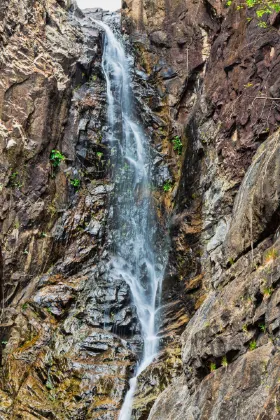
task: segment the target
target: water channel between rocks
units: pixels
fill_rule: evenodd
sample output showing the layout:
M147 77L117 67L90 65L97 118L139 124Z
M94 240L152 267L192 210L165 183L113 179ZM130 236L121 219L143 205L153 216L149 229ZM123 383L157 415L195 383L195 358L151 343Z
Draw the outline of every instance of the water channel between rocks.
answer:
M131 74L133 70L130 59L127 55L114 19L113 24L109 22L93 21L104 30L102 69L105 76L107 88L107 113L109 132L109 142L111 150L111 160L113 167L113 176L115 184L112 206L113 228L111 232L111 254L108 281L123 279L129 285L134 306L135 305L140 326L143 343L143 348L140 360L135 370L134 376L130 381L130 387L126 395L119 418L121 420L129 420L132 414L133 396L137 386L137 378L156 357L159 346L158 330L159 325L161 290L162 282L167 256L167 244L161 248L160 255L156 245L156 239L158 235L158 225L152 199L152 160L150 156L150 140L146 134L140 120L136 115L136 111L131 83Z

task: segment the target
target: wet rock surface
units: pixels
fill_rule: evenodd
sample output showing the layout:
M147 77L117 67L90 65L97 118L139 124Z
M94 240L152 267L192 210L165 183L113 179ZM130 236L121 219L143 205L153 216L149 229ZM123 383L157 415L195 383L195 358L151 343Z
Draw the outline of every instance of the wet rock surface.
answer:
M106 86L102 69L102 32L93 19L110 20L112 25L119 25L119 16L97 9L88 9L82 13L72 2L50 1L47 7L44 2L23 2L20 11L16 2L9 2L1 9L2 17L1 40L3 48L0 71L3 76L1 104L2 113L0 130L2 146L1 165L1 245L2 252L1 277L3 308L1 319L1 381L0 418L116 419L142 347L141 333L128 285L122 277L113 281L107 278L110 261L111 231L114 226L111 205L115 199L107 122ZM132 88L137 94L137 107L147 125L156 118L144 100L146 96L156 96L153 87L139 83L146 78L135 72ZM161 186L170 173L165 166L162 153L155 148L152 153L155 163L153 177L156 186ZM164 212L157 203L164 227ZM127 39L128 54L132 53Z
M158 87L159 99L152 102L154 111L168 124L159 132L170 170L172 187L166 196L165 204L171 213L170 224L171 246L168 268L164 284L164 297L162 315L162 351L159 363L165 361L167 349L182 345L182 374L177 370L177 379L169 375L170 368L158 375L152 392L148 393L148 386L136 398L147 397L147 404L162 392L161 384L170 380L172 384L158 398L149 415L149 419L228 419L279 418L279 412L279 340L278 321L279 261L279 191L278 160L279 134L278 129L279 103L273 86L278 84L279 32L277 20L271 19L265 28L260 27L254 9L227 7L222 3L172 2L127 0L123 9L124 23L136 50L138 70L147 72L149 83ZM141 409L135 400L135 418L147 418L144 403ZM181 154L175 149L176 138L182 140ZM147 381L151 374L147 371Z
M139 330L128 286L122 279L113 283L107 283L108 245L106 241L109 221L109 199L114 187L110 178L110 152L107 139L105 82L101 70L102 48L102 35L91 19L111 16L99 10L90 10L82 14L75 5L52 0L47 7L44 2L22 2L20 10L17 2L8 2L1 9L1 93L1 231L3 263L2 272L4 301L1 322L1 341L2 353L0 415L4 419L55 418L59 419L116 418L133 367L136 361L135 348L140 347ZM61 157L58 163L51 160L52 149L58 151Z
M141 374L134 402L133 419L183 419L278 419L280 410L279 391L279 301L279 222L279 27L277 17L269 20L266 29L259 26L253 9L227 7L221 2L174 2L127 0L123 4L123 36L132 66L135 58L132 87L136 96L136 106L152 143L154 205L162 227L170 219L170 255L163 288L161 339L161 350L156 360ZM102 33L91 19L115 19L109 13L98 10L79 11L74 4L62 0L17 2L3 0L0 6L0 145L1 233L0 278L3 307L1 319L1 356L0 417L4 419L116 419L141 349L140 329L128 286L121 278L112 283L106 276L109 261L110 233L113 223L110 211L110 201L114 195L106 121L105 81L102 72ZM52 149L64 156L56 167L50 159Z

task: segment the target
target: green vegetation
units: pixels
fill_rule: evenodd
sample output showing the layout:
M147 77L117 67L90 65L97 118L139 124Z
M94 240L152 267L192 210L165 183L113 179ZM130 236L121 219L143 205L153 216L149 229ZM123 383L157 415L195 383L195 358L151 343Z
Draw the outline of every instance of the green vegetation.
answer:
M234 263L234 259L233 258L229 258L228 263L231 267Z
M172 184L170 180L168 180L164 183L163 188L163 189L165 192L169 192L172 188Z
M101 160L104 154L101 152L96 152L97 157Z
M8 341L2 341L2 343L1 341L2 345L7 345Z
M249 347L250 351L252 351L256 349L257 348L257 344L255 340L254 340L250 342Z
M172 140L173 146L174 151L178 153L178 155L181 155L182 154L182 150L183 146L181 139L179 136L175 136Z
M26 310L28 306L28 303L24 303L22 306L22 310Z
M9 186L12 188L21 188L23 185L19 178L19 174L18 171L11 173L9 180Z
M246 324L245 323L242 327L243 332L247 333L248 332L248 328Z
M212 372L216 370L216 364L213 362L211 362L210 365L210 371Z
M70 183L74 188L79 189L81 184L81 181L78 179L72 179L71 178Z
M65 157L60 151L56 150L52 150L50 156L50 160L54 168L58 168L61 163L61 162L65 160Z
M264 324L259 324L259 327L261 331L265 333L266 331L266 325Z
M265 288L263 291L263 295L266 296L271 296L272 292L273 294L274 289L271 287L267 287L269 288Z
M222 363L221 363L223 367L227 367L228 365L227 357L225 356L223 356L222 361Z
M45 385L46 385L46 388L50 390L53 390L54 388L54 387L51 381L49 380L48 380Z
M261 19L264 15L268 15L274 13L272 12L277 12L277 14L280 10L280 1L278 0L270 1L272 0L246 0L242 3L236 6L237 11L246 7L249 9L255 7L256 9L256 15L258 19ZM266 22L262 21L261 20L257 25L263 28L266 28L267 26ZM226 3L227 6L230 6L233 2L233 0L228 0Z

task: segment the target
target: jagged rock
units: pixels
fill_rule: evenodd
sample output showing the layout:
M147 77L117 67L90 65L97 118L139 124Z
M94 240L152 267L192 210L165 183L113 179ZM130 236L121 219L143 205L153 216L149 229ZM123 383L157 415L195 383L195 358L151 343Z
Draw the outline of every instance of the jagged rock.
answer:
M171 249L168 268L163 286L165 303L162 316L163 345L168 349L172 335L180 335L187 324L182 337L182 358L184 374L176 379L159 397L151 411L149 419L229 419L278 418L278 358L279 335L277 306L279 286L278 264L279 246L279 217L278 134L279 104L272 99L277 97L279 34L272 26L262 30L255 19L255 10L243 8L238 17L234 5L226 9L221 2L211 2L212 15L206 5L193 2L170 3L165 7L159 0L152 3L139 0L127 0L123 12L124 20L132 39L148 39L138 56L138 61L150 75L149 84L155 83L163 104L156 112L170 116L171 126L161 134L162 149L168 154L170 172L174 182L173 203L166 202L167 207L173 207L171 222ZM176 155L167 145L177 135L182 143L182 157ZM162 30L167 36L169 46L154 42L153 35ZM143 406L134 416L145 420L147 414ZM153 404L142 388L136 400L147 397L147 404ZM265 385L267 376L263 364L270 366L269 374L272 379ZM164 71L169 68L174 70L166 81ZM243 379L243 368L247 372Z
M133 419L158 419L273 420L279 418L279 317L280 252L279 237L279 16L274 14L267 20L268 28L260 28L253 9L227 7L221 2L174 2L127 0L123 3L122 29L131 64L137 111L151 139L153 201L165 236L165 221L170 216L170 255L163 286L161 337L161 350L157 358L140 376L133 409ZM110 155L106 117L105 81L102 72L102 35L91 18L107 18L117 25L117 17L100 9L89 9L83 13L69 0L15 1L2 0L0 8L0 204L1 212L0 295L5 307L1 321L2 362L1 366L0 415L2 419L116 419L141 348L141 335L129 288L121 277L110 283L106 277L114 216L109 202L114 198L114 180L110 179ZM53 149L61 152L65 157L58 167L51 164L50 154ZM157 236L158 248L162 248L162 237Z

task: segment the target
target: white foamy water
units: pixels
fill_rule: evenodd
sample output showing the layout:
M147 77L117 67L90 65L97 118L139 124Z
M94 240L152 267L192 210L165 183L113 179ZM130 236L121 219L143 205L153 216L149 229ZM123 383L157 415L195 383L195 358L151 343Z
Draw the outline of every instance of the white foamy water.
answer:
M119 38L108 25L103 22L95 21L105 32L102 67L106 80L107 89L108 123L110 134L110 143L112 150L112 161L115 166L114 171L115 184L113 210L113 218L114 226L111 238L113 251L110 264L109 281L116 279L123 279L129 286L140 324L143 341L143 350L141 360L136 370L135 375L130 381L130 388L127 393L120 413L119 420L131 420L133 397L137 387L137 378L155 358L159 348L157 310L159 306L164 265L160 260L165 260L156 253L155 239L158 229L151 198L151 176L152 162L150 158L150 145L135 111L133 96L131 89L130 62L126 56L124 48Z

